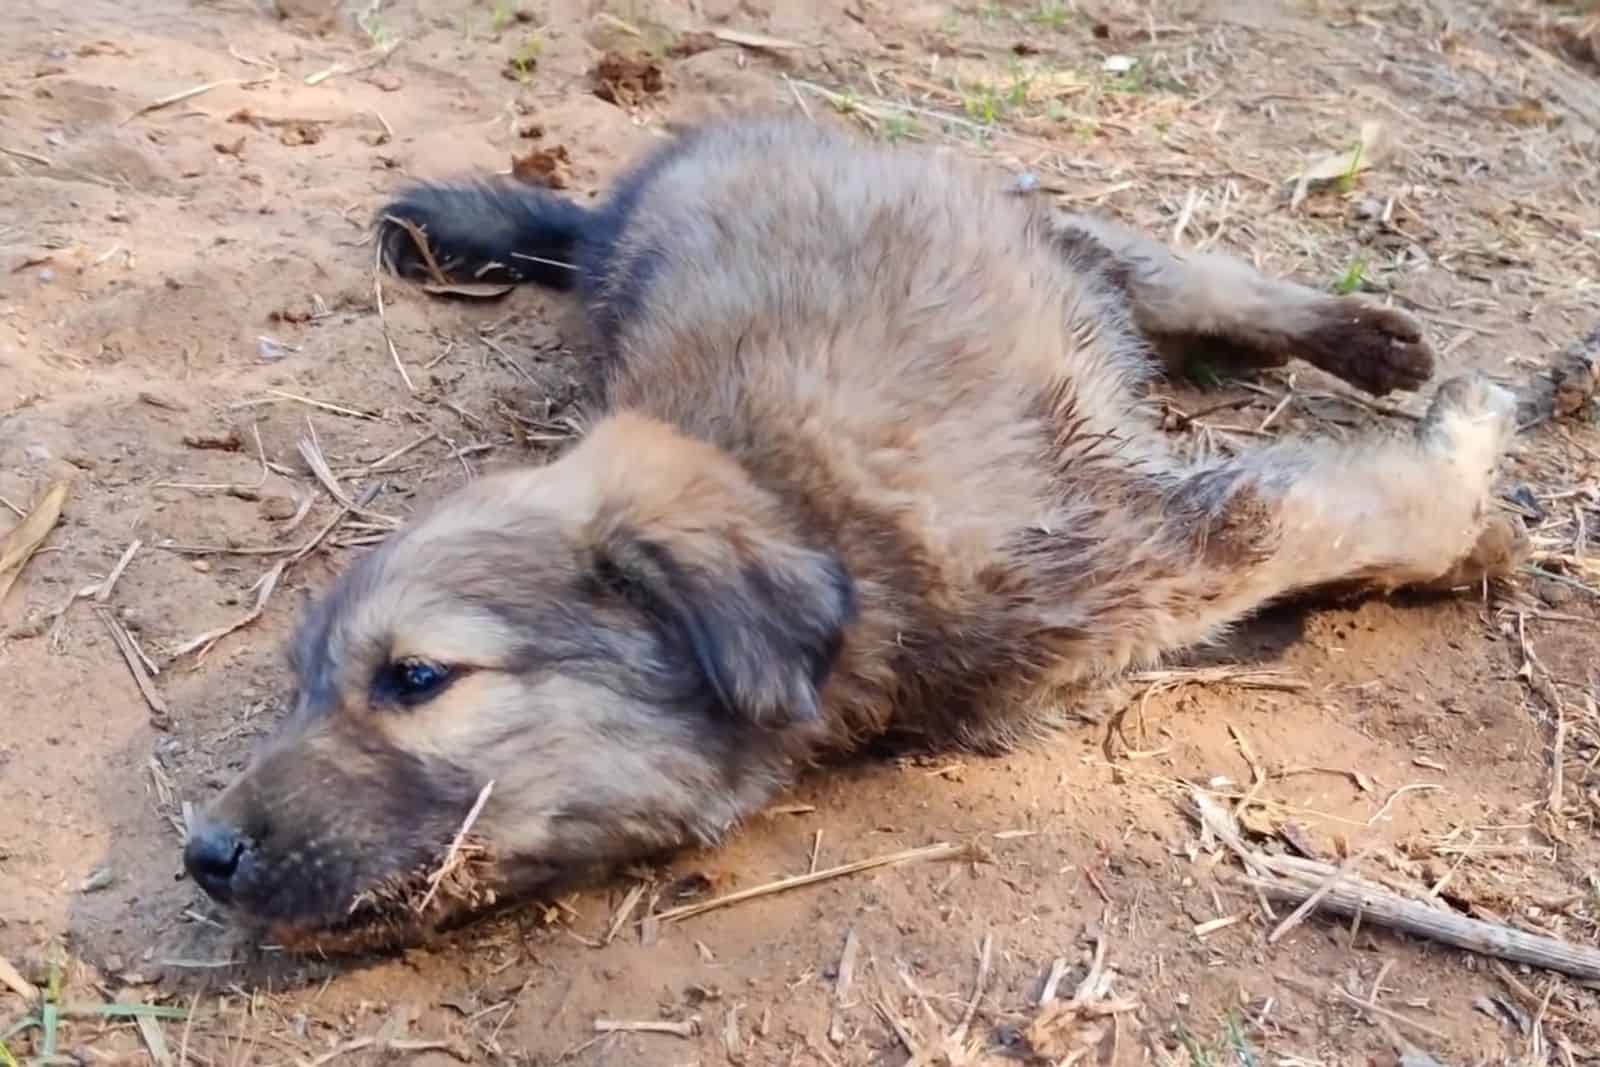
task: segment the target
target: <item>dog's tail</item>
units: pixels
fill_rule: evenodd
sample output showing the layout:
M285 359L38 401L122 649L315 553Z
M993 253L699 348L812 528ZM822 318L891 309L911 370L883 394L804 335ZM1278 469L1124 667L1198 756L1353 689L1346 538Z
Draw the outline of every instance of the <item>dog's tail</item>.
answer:
M571 290L578 281L578 266L574 261L578 242L597 214L574 202L537 187L507 178L452 184L416 184L383 209L377 219L377 235L385 268L398 276L427 281L535 284L557 290Z

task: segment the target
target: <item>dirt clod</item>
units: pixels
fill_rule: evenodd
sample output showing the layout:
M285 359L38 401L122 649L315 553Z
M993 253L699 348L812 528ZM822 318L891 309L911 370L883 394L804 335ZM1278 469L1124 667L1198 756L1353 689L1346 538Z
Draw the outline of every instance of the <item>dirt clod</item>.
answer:
M661 93L665 88L665 78L662 69L654 60L644 55L627 55L616 52L607 52L600 60L591 73L594 95L603 100L624 107L636 107L647 98Z
M570 164L570 155L565 145L558 144L534 149L525 155L512 158L512 176L527 184L563 190L569 186Z

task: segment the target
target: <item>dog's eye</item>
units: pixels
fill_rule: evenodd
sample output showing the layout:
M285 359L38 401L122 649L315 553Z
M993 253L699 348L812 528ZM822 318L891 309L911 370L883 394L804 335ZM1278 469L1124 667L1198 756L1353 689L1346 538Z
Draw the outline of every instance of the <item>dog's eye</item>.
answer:
M440 693L452 678L449 667L419 659L409 658L390 664L381 675L378 688L381 694L403 705L412 706L425 702Z

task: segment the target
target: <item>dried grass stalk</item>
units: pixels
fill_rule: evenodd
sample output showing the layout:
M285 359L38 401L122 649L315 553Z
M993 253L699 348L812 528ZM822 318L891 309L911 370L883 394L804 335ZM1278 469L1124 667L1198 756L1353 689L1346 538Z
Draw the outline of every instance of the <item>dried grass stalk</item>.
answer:
M53 485L29 514L0 541L0 602L4 599L22 570L58 522L68 490L68 483L60 482Z

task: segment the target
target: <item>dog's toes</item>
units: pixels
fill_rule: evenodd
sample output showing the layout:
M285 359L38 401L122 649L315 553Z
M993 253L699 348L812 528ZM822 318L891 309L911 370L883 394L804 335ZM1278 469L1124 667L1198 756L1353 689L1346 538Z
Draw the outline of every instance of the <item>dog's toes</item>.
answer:
M1479 584L1486 580L1506 577L1514 573L1527 559L1532 547L1531 541L1521 522L1514 515L1494 514L1486 520L1471 551L1444 574L1424 586L1441 592Z
M1372 395L1381 396L1394 390L1415 391L1433 375L1437 359L1415 320L1403 312L1355 298L1332 299L1317 324L1302 340L1305 359Z

